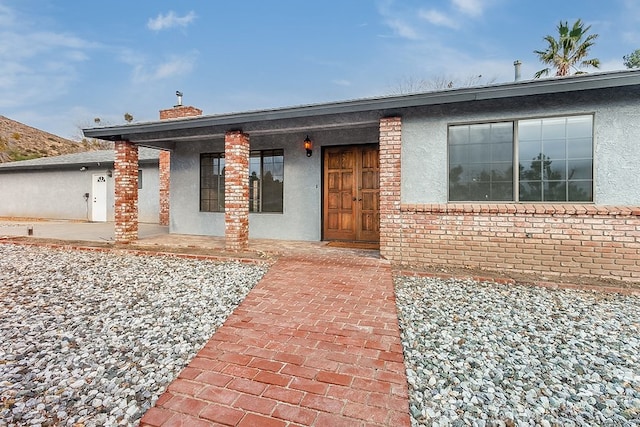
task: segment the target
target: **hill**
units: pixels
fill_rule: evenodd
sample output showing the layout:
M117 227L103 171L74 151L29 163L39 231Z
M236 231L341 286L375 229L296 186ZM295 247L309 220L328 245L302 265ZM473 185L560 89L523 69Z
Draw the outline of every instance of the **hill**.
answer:
M101 141L91 141L83 140L82 142L72 141L49 133L29 126L0 115L0 163L44 157L48 157L107 148Z

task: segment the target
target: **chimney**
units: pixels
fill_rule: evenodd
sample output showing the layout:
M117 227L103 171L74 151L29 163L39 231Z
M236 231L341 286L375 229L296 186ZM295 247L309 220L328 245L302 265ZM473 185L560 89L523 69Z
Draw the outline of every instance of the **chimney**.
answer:
M521 64L520 60L516 60L514 63L515 71L515 82L517 82L521 80Z
M195 107L189 106L183 106L182 103L183 93L179 91L176 91L177 101L178 99L177 105L170 109L160 110L160 118L161 120L181 118L188 117L198 116L202 115L202 110Z
M165 150L161 150L159 156L159 204L160 208L159 215L159 224L168 226L170 218L170 152ZM170 109L160 110L160 119L163 120L198 116L202 115L202 110L191 106L182 106L182 92L176 90L176 95L178 99L177 105Z

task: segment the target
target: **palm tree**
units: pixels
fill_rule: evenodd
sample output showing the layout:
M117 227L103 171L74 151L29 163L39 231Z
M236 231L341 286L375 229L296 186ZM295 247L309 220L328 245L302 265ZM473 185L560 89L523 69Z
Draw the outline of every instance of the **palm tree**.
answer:
M576 66L584 67L591 66L599 69L600 63L599 59L585 59L589 53L589 49L594 45L594 41L598 36L598 34L585 35L592 26L584 27L584 24L579 18L570 29L567 22L561 21L557 27L559 35L558 40L549 34L544 39L548 44L547 49L543 51L535 50L534 53L538 55L540 61L555 68L556 72L555 76L565 76L570 75L572 68L576 70L575 74L583 74ZM550 73L550 68L546 68L535 73L535 78L539 78Z

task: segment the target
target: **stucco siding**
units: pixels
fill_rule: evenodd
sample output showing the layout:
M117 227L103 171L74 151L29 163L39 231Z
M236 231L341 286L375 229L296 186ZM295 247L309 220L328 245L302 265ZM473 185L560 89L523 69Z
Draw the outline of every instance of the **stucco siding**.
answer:
M250 150L284 149L284 186L283 193L284 201L282 213L249 213L249 238L260 238L317 241L321 240L322 230L322 147L351 144L368 144L377 142L377 128L366 128L318 131L309 134L314 143L313 153L311 157L307 157L302 142L307 135L303 133L286 133L271 135L250 135ZM224 212L201 212L199 204L200 178L200 153L224 153L224 142L222 138L204 142L177 143L171 161L171 196L170 233L224 236Z
M88 220L90 216L90 199L85 199L84 194L91 193L92 174L75 170L44 170L31 172L9 171L0 173L0 217L20 217L75 220Z
M139 189L138 202L138 214L139 222L150 223L159 223L159 173L157 164L143 164L138 167L142 172L142 189ZM110 189L108 193L109 201L109 221L113 221L114 209L114 201L113 203L114 192Z
M602 205L620 205L635 206L640 205L640 178L635 169L640 162L640 152L637 148L637 143L640 139L640 109L638 104L640 90L618 89L605 92L597 90L580 93L529 97L517 100L505 100L485 101L460 105L438 106L414 110L403 115L402 178L402 203L414 204L427 203L446 203L448 195L447 129L449 124L499 121L563 115L594 114L594 203Z
M200 212L199 200L200 182L200 153L219 153L224 152L224 139L207 142L197 142L186 144L178 144L171 155L170 219L170 232L180 234L194 234L218 236L224 236L224 212Z
M302 240L320 240L320 157L319 152L308 159L304 151L293 145L286 135L275 136L251 137L251 150L284 149L284 202L283 213L250 213L249 232L250 238L268 238ZM171 198L170 231L173 233L224 236L224 212L201 212L199 204L200 196L200 153L219 153L224 151L223 140L180 145L175 150L171 166L172 185Z
M107 177L107 221L114 221L114 185L113 178L107 176L107 169L91 169L82 172L75 167L64 169L21 170L10 170L0 171L0 217L37 218L47 219L89 221L92 217L92 178L94 174L104 173ZM159 189L157 165L140 165L143 176L143 189L139 191L139 222L158 223L159 201L158 193ZM89 193L89 198L85 199L84 194Z

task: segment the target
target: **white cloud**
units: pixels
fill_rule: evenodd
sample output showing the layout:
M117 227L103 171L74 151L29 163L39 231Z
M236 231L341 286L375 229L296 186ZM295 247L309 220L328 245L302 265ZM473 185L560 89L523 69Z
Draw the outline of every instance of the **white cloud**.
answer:
M155 18L150 18L147 23L147 28L154 31L159 31L176 27L186 27L195 20L196 14L192 11L185 15L181 17L176 15L172 10L165 15L160 14Z
M193 51L183 55L172 55L163 62L157 64L147 65L143 60L139 60L134 64L134 70L132 79L134 83L138 84L161 80L178 76L183 76L190 73L194 68L197 57L197 52Z
M377 6L378 12L382 18L385 25L393 31L394 36L410 40L419 40L421 37L417 29L411 24L412 16L410 15L403 14L401 10L395 5L394 0L380 0ZM388 37L388 35L383 35L380 37Z
M423 10L419 11L418 16L422 19L434 25L448 27L454 29L459 28L459 24L455 20L448 16L436 10Z
M416 40L420 39L419 33L412 25L407 22L400 19L390 19L385 22L394 32L397 36L411 40Z
M72 84L79 77L78 66L89 58L91 51L100 47L97 43L90 42L71 33L51 31L32 24L30 20L22 18L16 11L0 4L0 91L3 95L0 99L0 108L22 108L26 106L36 106L64 95L68 93Z
M484 5L482 0L451 0L454 7L464 14L475 17L481 16L483 13Z

